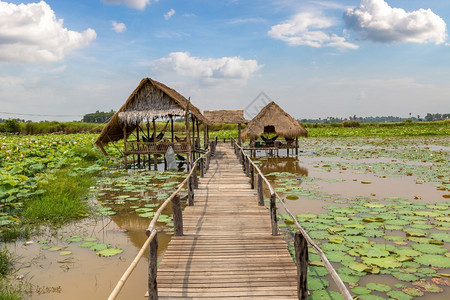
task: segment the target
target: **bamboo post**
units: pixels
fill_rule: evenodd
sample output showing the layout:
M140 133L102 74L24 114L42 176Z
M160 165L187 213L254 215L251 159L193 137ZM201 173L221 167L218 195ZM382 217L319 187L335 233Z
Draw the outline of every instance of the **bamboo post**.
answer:
M274 192L270 197L270 211L272 230L272 234L273 236L277 236L278 234L277 219L276 204L276 196Z
M260 206L264 206L264 201L263 184L262 185L263 181L261 174L258 173L257 176L257 185L258 201L258 205Z
M298 137L296 137L295 144L295 154L298 155L298 146L299 148L298 141Z
M140 131L139 121L137 121L136 124L137 128L136 129L137 133L136 138L137 136L137 142L138 148L137 146L138 150L139 150L139 145L140 139L139 131ZM138 170L141 166L141 162L140 151L138 151L137 157L138 161Z
M305 300L308 298L307 280L308 262L308 245L307 241L303 235L298 231L295 235L294 245L295 249L295 255L297 267L297 289L298 299Z
M190 171L191 165L191 141L190 136L189 117L189 110L190 98L189 98L186 109L185 114L185 129L187 145L187 157L186 155L187 161L188 171Z
M194 204L194 195L192 177L189 177L188 182L187 180L188 186L188 206L193 206Z
M155 235L149 246L149 259L148 282L148 299L154 300L158 299L157 278L157 261L158 241L158 237L156 233Z
M238 123L238 143L240 147L241 145L241 123Z
M180 201L180 196L176 195L171 201L173 215L174 227L174 235L177 236L182 236L183 234L183 222L181 206Z
M124 159L125 169L126 171L128 167L127 156L127 136L126 125L125 123L123 127L124 141Z
M211 152L208 152L207 156L206 157L206 168L205 166L206 171L209 170L210 162Z

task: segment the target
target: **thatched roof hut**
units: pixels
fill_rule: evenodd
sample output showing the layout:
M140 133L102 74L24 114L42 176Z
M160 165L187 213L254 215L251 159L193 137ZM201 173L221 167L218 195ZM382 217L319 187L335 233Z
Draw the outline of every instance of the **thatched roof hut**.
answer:
M266 133L275 133L279 136L292 139L302 136L307 136L308 132L298 121L293 118L274 102L271 102L261 110L247 125L242 134L242 138L245 139L248 137L255 139Z
M188 100L176 91L157 81L150 78L144 78L122 106L105 126L95 143L98 146L104 151L103 146L111 142L119 141L124 138L124 128L128 137L140 122L150 122L155 119L159 118L175 116L183 116L189 105L189 110L194 118L195 118L201 123L208 125L211 123L201 113L198 108L190 104Z
M244 117L244 111L242 110L205 110L203 113L204 115L210 122L215 123L219 123L238 124L242 123L245 124L248 122Z

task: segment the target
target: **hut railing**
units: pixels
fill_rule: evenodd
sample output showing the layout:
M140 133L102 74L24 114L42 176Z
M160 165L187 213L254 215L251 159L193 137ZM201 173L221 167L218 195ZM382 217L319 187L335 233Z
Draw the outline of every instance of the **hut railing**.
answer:
M298 222L294 215L290 211L285 204L283 199L276 193L270 183L258 167L245 152L243 147L239 146L235 139L231 137L231 144L237 156L242 164L245 174L250 177L251 188L255 188L255 172L257 179L256 185L259 205L264 206L263 181L267 186L270 193L270 205L269 212L271 217L272 231L272 235L278 235L277 215L276 206L276 199L278 199L284 209L293 221L298 230L295 236L294 244L295 248L295 255L297 267L297 277L298 299L307 299L307 279L308 257L308 243L317 253L323 262L325 267L329 272L339 290L346 300L352 300L353 298L345 285L329 261L324 253L320 248L310 237L302 226Z
M158 295L156 282L157 270L157 254L158 244L156 224L162 212L170 202L172 207L174 223L174 236L183 236L183 224L182 213L179 193L187 183L188 199L188 206L194 205L194 187L198 184L197 179L197 172L200 168L200 176L203 177L207 169L208 170L211 158L215 153L217 139L210 142L208 151L199 157L193 164L186 178L178 185L176 190L163 202L155 214L146 231L147 239L133 261L124 273L111 293L107 300L115 300L122 288L142 257L147 247L149 247L148 295L150 299L157 299Z
M184 153L188 152L188 142L183 142L179 143L179 142L174 143L168 142L140 142L134 141L128 142L128 140L125 144L125 154L151 154L156 153L158 154L165 153L171 145L175 153Z

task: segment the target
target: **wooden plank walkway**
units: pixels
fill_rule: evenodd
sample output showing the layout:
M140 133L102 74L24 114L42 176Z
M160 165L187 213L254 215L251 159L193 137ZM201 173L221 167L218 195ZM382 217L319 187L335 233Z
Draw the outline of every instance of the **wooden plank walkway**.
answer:
M160 264L157 275L158 293L161 299L182 298L186 299L207 298L230 298L237 297L249 299L253 298L288 299L297 299L297 269L287 249L287 245L280 236L272 236L270 217L266 208L258 205L256 190L251 189L249 179L243 172L238 160L229 144L218 144L215 156L211 161L210 167L204 178L199 178L199 188L195 190L194 206L187 206L183 214L184 236L172 238Z

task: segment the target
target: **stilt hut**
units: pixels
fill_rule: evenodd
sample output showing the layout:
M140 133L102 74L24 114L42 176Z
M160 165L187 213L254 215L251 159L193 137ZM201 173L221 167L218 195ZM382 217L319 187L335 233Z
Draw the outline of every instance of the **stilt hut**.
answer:
M237 124L238 130L238 144L241 145L241 136L242 124L247 124L248 121L244 118L244 110L207 110L203 112L205 117L213 124L221 123L226 124Z
M298 121L293 118L274 102L272 101L261 110L247 125L242 134L242 138L245 140L250 137L250 148L247 148L253 153L254 150L266 150L278 152L279 149L286 149L288 157L290 149L295 149L295 154L298 154L298 137L307 136L308 132ZM261 137L262 141L258 142L256 140ZM270 135L273 137L268 138Z
M150 78L144 78L122 106L105 126L95 143L106 156L104 146L111 142L115 142L124 139L123 156L126 167L128 163L128 156L132 156L134 162L137 155L137 164L140 168L142 162L148 159L148 165L150 170L150 158L152 154L156 170L158 155L164 155L171 145L176 154L186 154L188 163L196 151L201 151L200 143L199 124L209 126L209 122L201 113L199 109L192 105L190 101L174 90L159 82ZM175 135L173 125L174 117L184 117L185 121L185 129L184 136L180 137ZM164 127L157 134L156 120L167 119ZM170 135L165 134L170 123Z

